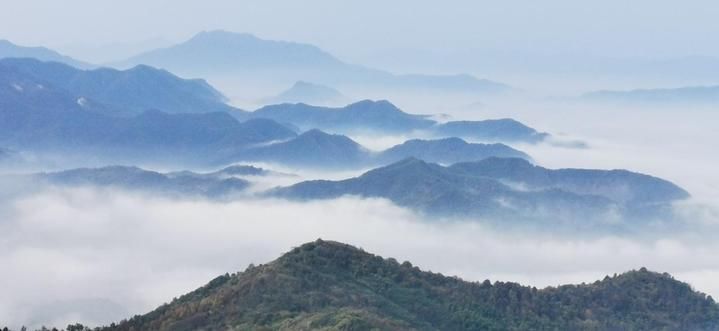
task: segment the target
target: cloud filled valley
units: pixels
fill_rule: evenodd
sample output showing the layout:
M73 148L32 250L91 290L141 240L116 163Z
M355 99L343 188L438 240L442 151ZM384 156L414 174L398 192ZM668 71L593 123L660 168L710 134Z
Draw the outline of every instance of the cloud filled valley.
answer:
M342 241L401 261L408 260L424 269L459 276L469 281L503 280L541 287L593 281L606 275L643 267L670 273L701 291L717 296L719 289L714 281L719 269L714 253L719 247L714 239L718 231L716 226L702 225L702 231L648 235L602 235L580 234L566 235L493 229L476 222L426 218L381 199L361 199L349 197L324 201L299 203L279 200L251 199L228 202L167 199L109 189L85 188L53 188L29 195L18 195L4 200L0 212L3 216L0 260L5 269L2 291L7 299L0 307L0 319L19 325L62 325L79 320L87 324L104 324L147 311L228 271L242 271L249 263L260 264L271 260L294 246L319 238ZM107 308L99 312L92 309L98 305Z
M379 279L382 301L408 288L414 294L418 280L441 293L430 300L460 315L435 312L465 326L492 318L474 305L465 312L443 292L453 280L417 271L403 260L425 270L478 283L477 291L488 289L483 280L515 282L540 288L586 283L590 291L629 279L648 289L644 273L622 273L644 267L690 284L681 300L677 283L662 274L654 275L666 286L634 296L631 288L611 288L607 297L622 299L616 293L663 306L632 321L675 322L662 309L697 299L710 313L700 317L719 326L719 305L692 290L719 297L719 171L719 130L713 88L701 88L700 102L681 98L695 89L625 90L620 85L609 89L621 99L661 95L658 102L599 102L577 92L570 80L545 89L565 91L564 95L551 95L468 74L394 72L347 62L314 45L256 37L250 34L212 29L166 48L152 49L104 67L74 59L45 48L25 47L0 39L0 325L14 329L64 326L75 321L94 327L120 321L172 302L167 330L191 330L212 325L179 318L176 297L197 289L198 306L221 304L227 314L212 322L243 329L235 313L246 308L267 318L258 325L290 328L308 313L307 330L329 320L352 324L357 306L332 307L336 312L301 310L256 311L244 292L226 296L233 287L215 287L217 282L260 284L287 271L298 279L311 307L317 291L325 304L326 287L305 292L312 280L350 275L341 285L354 298L358 278ZM606 321L578 301L607 304L596 297L578 295L568 286L571 296L563 297L525 287L526 293L570 298L587 330L618 325L631 329L627 311L617 308ZM521 306L540 306L535 317L509 313L524 328L534 322L561 330L566 306L551 320L541 301L522 301ZM339 244L306 244L319 238L346 243L389 259L385 270L363 268L379 259L356 253L357 261ZM390 308L378 305L361 315L373 323L391 317L406 299L410 308L423 305L400 295ZM296 289L279 286L258 294L260 298L284 299ZM327 249L333 263L314 264L322 252L293 255L301 250ZM299 263L284 271L271 261L279 258ZM250 266L269 263L268 275L253 267L247 273L233 274ZM320 267L334 264L348 268L328 274ZM490 305L497 303L479 295L469 299ZM443 329L430 321L426 329Z

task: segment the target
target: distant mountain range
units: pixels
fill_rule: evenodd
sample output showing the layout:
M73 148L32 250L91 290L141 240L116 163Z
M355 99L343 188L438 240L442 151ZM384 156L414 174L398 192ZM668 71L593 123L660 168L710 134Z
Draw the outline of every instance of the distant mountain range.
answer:
M302 103L322 106L343 105L347 104L350 99L336 89L323 85L302 81L298 81L290 88L272 97L266 98L261 101L265 104Z
M84 168L48 173L31 174L29 178L55 185L66 186L91 186L148 192L173 197L204 197L216 199L221 198L228 198L245 190L251 184L246 178L254 176L263 176L273 173L266 170L251 166L240 166L236 165L224 168L220 170L208 173L198 173L187 171L162 173L145 170L135 167L113 166L98 168Z
M224 162L250 161L278 163L289 166L328 169L355 169L371 167L393 163L408 157L414 157L429 161L447 164L462 161L476 161L491 157L514 157L531 159L527 154L502 144L486 144L468 143L458 138L451 138L435 140L423 140L415 139L379 152L372 152L346 136L326 133L316 129L307 131L292 139L275 143L263 144L245 149L230 157Z
M75 97L76 102L81 106L94 104L97 110L101 109L106 113L118 115L133 115L148 110L161 110L168 113L197 113L236 110L226 104L221 93L202 80L184 80L166 71L146 66L139 66L123 71L105 68L90 70L80 70L67 65L55 62L44 62L23 57L23 59L0 59L0 68L4 75L14 75L16 82L6 77L2 80L13 87L19 92L29 86L23 86L23 81L34 82L35 86L29 87L45 86L61 90Z
M617 103L634 104L665 105L698 104L703 104L712 105L719 104L719 86L694 86L692 87L654 89L641 89L625 91L613 91L607 90L587 93L582 96L582 99L592 101Z
M318 129L330 132L347 133L372 134L421 133L438 138L460 137L465 139L495 142L522 142L537 143L548 137L548 133L543 133L512 119L505 119L474 121L452 121L444 123L439 123L423 115L415 115L404 112L388 101L384 100L376 101L364 100L339 108L314 106L300 103L296 104L282 104L266 106L251 112L234 113L239 119L254 118L266 118L304 130Z
M384 259L348 245L329 241L318 240L293 249L276 260L259 266L250 266L243 272L219 276L200 288L159 307L153 311L102 329L106 331L151 330L311 330L520 330L719 330L719 306L712 299L668 275L651 272L643 268L590 283L538 289L507 282L467 282L460 279L420 270L409 262L400 263L393 259Z
M622 228L632 224L623 220L635 220L649 223L655 218L664 219L670 211L671 202L689 197L687 192L672 183L658 178L622 170L596 170L570 169L552 170L533 165L525 160L514 158L489 158L476 162L459 163L446 167L413 158L409 158L390 165L372 170L358 177L339 181L315 180L273 190L269 194L286 198L303 200L328 199L348 195L367 197L386 198L397 204L429 215L484 219L490 221L515 222L522 225L527 224L586 228L599 227L609 229L615 227Z
M424 116L405 113L386 100L375 101L365 100L339 108L322 107L303 104L283 104L267 106L240 116L246 116L250 118L267 118L282 123L288 123L303 130L317 129L334 132L363 132L390 133L409 132L415 130L428 129L436 123Z
M434 123L417 116L403 113L387 102L359 102L334 113L327 109L307 106L296 106L309 111L286 112L283 106L275 116L270 108L249 114L227 106L218 99L213 99L215 91L198 82L181 80L165 72L145 67L139 67L125 72L110 70L81 71L61 64L27 59L6 59L0 62L0 144L21 151L37 151L67 156L75 153L90 155L107 163L125 163L129 161L175 161L216 164L220 162L249 161L275 162L292 165L323 167L355 167L373 166L393 159L387 155L377 157L346 137L326 134L312 129L299 137L292 128L294 123L313 125L307 122L336 124L336 129L348 122L387 129L421 126ZM505 147L486 147L476 144L464 154L456 154L451 160L460 155L467 161L490 156L525 156L520 152ZM183 110L203 109L191 105L207 104L207 110L221 110L215 112L169 113L157 110L139 111L141 105L177 109L171 105L188 100ZM127 92L126 85L143 90L162 90L168 97L139 94ZM447 163L438 152L431 160ZM290 127L279 124L270 118L290 123ZM128 103L137 110L123 111ZM302 116L313 112L317 114L315 118Z
M7 40L0 40L0 59L9 58L32 58L43 61L49 61L63 63L77 68L88 69L94 67L93 65L62 55L57 52L44 47L26 47L17 45Z
M396 75L383 71L345 63L315 46L292 42L264 40L249 34L220 31L200 32L185 42L169 47L150 51L133 57L115 65L123 67L145 64L166 69L186 76L203 77L226 75L264 79L271 76L274 81L293 81L304 80L332 86L343 85L370 85L374 87L382 87L460 91L478 93L495 93L509 91L509 87L503 84L466 75Z

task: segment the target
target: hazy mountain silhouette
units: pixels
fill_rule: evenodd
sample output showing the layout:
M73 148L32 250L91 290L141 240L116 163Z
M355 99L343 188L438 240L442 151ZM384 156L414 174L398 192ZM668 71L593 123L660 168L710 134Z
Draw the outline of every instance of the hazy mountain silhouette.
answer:
M282 104L266 106L251 112L236 113L235 116L241 119L248 118L268 118L287 125L296 127L302 130L319 129L332 132L365 134L369 133L382 134L413 133L418 132L439 138L461 137L465 139L500 142L505 141L512 142L517 141L533 143L539 142L547 138L550 134L540 132L515 120L507 119L472 121L454 121L443 123L439 123L423 115L417 115L404 112L388 101L384 100L376 101L364 100L339 108L315 106L300 103L296 104Z
M213 198L225 198L241 192L251 185L244 177L251 176L263 176L271 173L266 170L250 166L233 166L208 173L198 173L187 171L163 173L145 170L137 167L115 166L109 166L100 168L84 168L68 170L57 172L36 174L31 177L51 184L65 186L87 186L113 188L146 192L172 197L182 197L195 196Z
M235 33L217 30L201 32L184 42L173 46L142 53L116 65L123 67L128 67L140 64L145 64L163 68L185 75L196 77L204 77L216 75L239 75L265 77L269 75L284 81L306 80L329 85L347 85L368 84L374 86L420 89L433 89L457 91L470 91L478 93L495 93L509 90L508 86L498 83L465 75L396 75L380 70L345 63L315 46L306 44L282 41L264 40L247 33Z
M611 229L631 225L621 220L643 219L646 223L658 217L670 219L671 215L667 215L671 202L689 197L687 192L670 182L654 177L621 170L606 171L602 170L569 169L553 170L535 166L525 160L513 158L488 158L478 162L460 163L446 167L413 158L409 158L390 165L369 171L358 177L339 181L316 180L299 183L289 187L275 189L270 194L287 198L305 200L337 198L346 195L385 198L397 204L431 215L497 219L502 222L551 224L559 228L596 227ZM614 225L608 220L615 220Z
M477 161L492 157L516 157L530 159L527 154L502 144L476 144L468 143L458 138L453 138L437 140L411 140L383 151L374 152L367 149L346 136L327 133L314 129L305 132L294 138L288 140L254 146L239 151L228 159L221 162L249 161L278 163L286 166L315 168L322 169L360 169L375 166L386 165L410 157L447 164L463 161Z
M615 91L607 90L592 92L583 95L582 99L590 101L629 104L644 104L657 106L670 105L674 106L684 104L704 104L711 105L719 103L719 86L693 86L691 87L653 89L642 89L623 91Z
M44 47L26 47L17 45L7 40L0 40L0 59L7 58L32 58L43 61L50 61L63 63L77 68L84 69L92 68L93 65L62 55L57 52Z
M298 81L290 88L282 92L275 96L264 99L262 103L269 104L300 103L324 106L329 106L333 105L346 104L349 99L336 89L323 85L302 81Z

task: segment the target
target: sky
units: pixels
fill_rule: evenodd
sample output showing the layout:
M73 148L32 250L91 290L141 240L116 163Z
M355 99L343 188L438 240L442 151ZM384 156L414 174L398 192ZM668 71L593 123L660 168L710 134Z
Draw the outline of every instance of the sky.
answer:
M157 0L149 1L70 0L61 2L49 0L3 0L0 16L0 38L6 38L20 44L49 46L86 60L103 60L155 45L160 46L183 40L202 30L222 29L253 33L265 38L299 41L316 44L349 61L380 64L382 58L391 54L454 53L472 50L542 54L573 54L614 57L639 57L660 58L696 55L719 56L719 45L710 39L719 29L719 3L710 0L666 1L636 0L583 1L563 0L533 1L479 1L465 0L435 1L413 0L381 1L377 0L359 1L312 0L304 1L236 1L232 0L184 1Z

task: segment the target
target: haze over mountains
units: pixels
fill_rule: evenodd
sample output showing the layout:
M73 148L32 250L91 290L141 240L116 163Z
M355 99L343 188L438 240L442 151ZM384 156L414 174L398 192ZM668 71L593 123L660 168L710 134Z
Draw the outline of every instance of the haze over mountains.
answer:
M367 330L527 330L550 329L577 330L646 330L655 329L678 330L711 330L719 328L719 307L712 298L694 291L689 285L673 279L670 275L651 272L643 268L588 284L570 285L540 289L500 281L466 282L457 278L420 270L409 262L400 263L393 259L384 259L348 245L329 241L318 240L293 249L276 260L260 266L250 266L243 272L219 276L200 288L168 303L147 314L131 318L102 330L176 330L247 329L299 330L312 329Z
M369 171L358 177L339 181L316 180L299 183L289 187L275 189L271 194L292 199L308 200L337 198L345 195L386 198L397 204L432 215L487 219L501 223L528 224L547 226L552 225L567 228L624 228L630 226L645 225L655 220L672 220L670 203L689 197L688 193L670 182L650 176L618 170L611 171L570 169L552 170L532 165L527 160L507 158L489 158L473 163L459 163L446 167L413 158L409 158L391 165Z
M52 50L44 47L26 47L17 45L7 40L0 40L0 59L9 58L33 58L42 61L60 62L77 68L81 68L85 69L94 67L93 65L86 63L58 53L58 52Z
M610 103L625 104L661 106L665 107L687 105L715 105L719 103L719 86L694 86L690 87L669 88L653 89L640 89L624 91L606 90L587 93L582 96L582 99L590 101Z
M306 80L332 86L363 85L409 89L429 89L459 91L469 91L477 93L495 93L508 91L509 87L503 84L466 75L438 76L417 74L407 75L396 75L383 71L345 63L326 52L312 45L281 41L264 40L249 34L217 30L201 32L185 42L166 48L150 51L136 56L117 64L121 67L128 67L140 64L145 64L167 69L185 76L200 77L230 75L252 77L259 82L266 81L269 75L274 80L294 82L300 80Z
M310 104L320 106L344 105L348 103L349 98L334 88L304 81L298 81L288 89L283 91L275 96L263 99L262 102L266 104L299 103Z
M112 167L75 169L51 173L32 174L29 178L55 185L78 187L92 186L121 189L137 192L153 193L173 197L186 197L229 198L234 194L239 194L250 186L250 182L245 178L253 176L263 176L269 173L264 169L248 166L234 166L207 173L196 173L187 171L179 172L162 173L144 170L136 167L110 166Z
M39 326L78 321L98 326L116 321L108 330L340 329L477 330L719 330L719 313L715 301L667 275L641 269L587 284L538 289L511 283L472 283L431 273L336 242L316 241L292 250L274 262L216 278L204 287L129 321L119 319L150 310L228 270L276 257L282 249L319 237L331 237L388 255L406 258L444 273L478 281L490 277L538 286L577 283L642 266L669 272L703 291L719 294L719 263L716 258L719 209L715 148L717 113L708 111L719 100L711 57L674 62L615 59L564 62L551 46L564 41L553 37L542 57L511 58L522 50L506 50L508 57L496 63L513 63L528 76L494 75L492 59L479 56L455 64L448 45L461 43L469 55L475 47L500 47L481 42L489 35L505 40L516 21L502 21L506 28L442 35L440 11L406 17L406 8L427 5L409 2L398 13L385 10L397 4L377 4L372 16L392 18L393 24L374 40L361 33L331 31L347 40L267 31L267 26L281 27L299 14L275 9L255 27L237 11L234 29L312 41L333 53L310 44L261 39L253 35L219 30L203 32L183 42L149 51L102 68L41 47L24 47L0 40L0 262L5 276L0 283L0 324ZM368 31L379 27L353 10L307 19L291 28L327 31L323 19L336 19L332 27L348 23ZM204 2L168 39L217 25L225 13L215 10L210 21L201 22L202 12L215 6ZM421 43L444 58L405 71L423 60L396 36L431 26L430 33L415 32ZM136 7L158 23L150 30L130 20L107 31L141 28L144 39L162 31L160 23L186 4L174 3L171 12L151 13L152 3ZM360 66L369 53L394 52L377 46L387 41L408 54L387 61L406 62L406 66ZM61 34L66 24L55 24L51 44L65 51L79 34ZM513 7L529 23L552 3ZM71 7L90 20L81 7L47 3L38 5L37 16ZM514 36L529 48L536 44L531 33ZM595 27L620 29L609 21L580 22ZM113 37L94 40L94 47L124 42ZM618 7L565 3L588 11ZM578 47L596 50L596 40L583 37ZM13 4L5 5L3 25L11 20ZM21 34L35 25L8 29L9 36ZM283 3L299 12L314 5ZM539 25L556 25L569 32L566 22L546 21ZM345 42L361 54L351 54L336 45ZM677 86L681 88L636 90L642 86ZM544 76L533 88L522 84ZM450 26L483 23L452 21ZM634 41L644 45L655 34ZM652 77L677 81L645 82ZM332 6L370 6L332 2ZM642 14L658 5L646 3ZM26 22L49 22L32 16ZM495 77L506 84L476 77Z
M325 131L342 133L379 134L419 133L438 138L458 137L468 139L493 142L525 142L534 143L542 141L550 135L542 133L515 120L507 119L472 121L453 121L440 123L423 115L408 114L386 100L375 101L364 100L342 107L323 107L304 104L282 104L266 106L249 113L236 113L237 118L266 118L285 124L297 127L301 130L321 129Z

